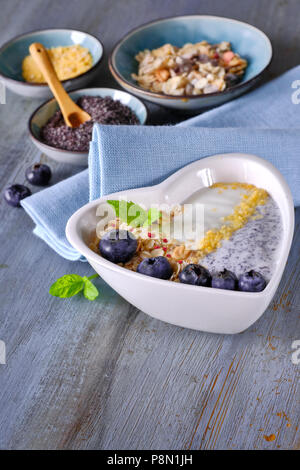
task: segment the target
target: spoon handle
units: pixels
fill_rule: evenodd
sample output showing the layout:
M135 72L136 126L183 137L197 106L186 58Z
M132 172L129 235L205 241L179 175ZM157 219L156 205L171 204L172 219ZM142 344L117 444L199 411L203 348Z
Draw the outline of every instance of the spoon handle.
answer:
M42 44L38 43L32 43L29 48L29 51L32 57L38 66L58 103L62 112L65 122L69 127L73 127L69 117L74 111L76 106L67 93L60 82L46 50Z

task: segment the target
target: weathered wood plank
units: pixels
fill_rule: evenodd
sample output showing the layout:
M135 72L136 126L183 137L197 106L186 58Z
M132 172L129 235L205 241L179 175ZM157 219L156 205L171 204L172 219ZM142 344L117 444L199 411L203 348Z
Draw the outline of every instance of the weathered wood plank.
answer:
M8 209L4 202L0 200L0 338L7 343L7 365L0 365L0 448L25 449L245 449L300 448L299 421L299 365L291 364L292 341L299 339L300 299L299 258L300 236L300 210L297 211L297 227L291 255L279 289L271 306L261 319L246 332L233 336L212 335L182 329L157 321L136 310L116 294L101 280L96 281L102 296L92 304L80 297L65 301L50 297L47 292L50 284L58 277L68 272L84 275L92 271L86 264L67 262L51 251L43 242L32 235L32 222L22 210ZM299 63L300 49L298 38L298 0L255 0L251 2L182 0L176 2L144 1L73 0L71 9L69 0L28 0L25 7L15 0L1 2L0 43L23 31L54 26L66 26L90 31L103 40L106 54L96 85L116 86L108 71L106 58L114 43L131 28L161 16L195 13L224 15L247 21L263 29L272 39L275 49L270 75L275 75ZM24 169L40 156L28 139L26 119L39 103L7 93L7 105L0 105L0 188L11 182L24 182ZM170 123L182 119L175 113L151 105L151 123ZM57 182L79 169L51 162ZM275 440L269 442L263 437L275 434Z

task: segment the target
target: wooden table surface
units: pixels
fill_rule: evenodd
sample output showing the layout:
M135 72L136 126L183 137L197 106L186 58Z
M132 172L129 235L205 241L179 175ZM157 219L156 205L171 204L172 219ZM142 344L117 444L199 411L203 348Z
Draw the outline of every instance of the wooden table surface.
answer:
M131 306L101 280L95 281L101 292L98 300L90 302L81 297L65 300L54 298L48 294L49 285L64 273L93 274L88 264L69 262L61 258L32 233L33 223L22 209L11 209L0 199L0 339L5 341L7 350L6 365L0 365L0 449L296 449L300 449L299 416L299 380L300 366L292 363L292 342L300 339L300 281L299 277L300 213L298 209L295 237L288 264L276 296L262 318L244 333L232 336L213 335L180 328L153 319ZM159 0L78 0L29 0L25 2L0 0L0 44L21 32L48 27L70 27L86 30L96 35L103 41L106 53L96 85L117 87L107 68L107 57L114 43L130 29L158 17L191 13L214 14L244 20L261 28L270 36L274 46L274 58L269 74L274 76L299 63L299 0L218 0L163 1ZM0 105L0 188L12 182L24 183L24 171L29 164L40 159L39 153L30 142L27 133L27 119L40 102L21 98L8 92L6 105ZM153 106L151 123L169 123L178 121L176 114ZM72 174L79 169L51 162L55 182ZM274 434L274 440L266 439Z

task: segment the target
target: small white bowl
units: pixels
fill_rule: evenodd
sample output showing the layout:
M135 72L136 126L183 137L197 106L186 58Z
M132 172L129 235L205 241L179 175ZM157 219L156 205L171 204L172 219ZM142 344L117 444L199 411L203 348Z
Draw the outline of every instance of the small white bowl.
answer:
M63 29L53 28L25 33L10 40L0 47L0 77L6 86L13 92L26 97L35 98L50 98L52 94L47 84L39 84L27 82L22 78L22 62L25 56L29 55L29 47L32 42L40 42L47 48L62 46L80 45L84 47L88 48L93 58L93 65L89 70L76 77L62 81L64 88L68 90L78 88L85 86L97 76L103 53L103 47L100 41L95 37L88 33L81 31L70 29Z
M53 98L52 99L44 103L35 110L29 119L28 126L30 136L32 141L40 151L47 155L50 158L61 163L67 163L82 166L87 166L88 160L88 152L73 151L56 148L45 143L41 140L40 135L41 128L44 126L51 116L57 111L58 107L57 101ZM75 90L69 93L70 97L75 101L80 97L85 95L94 96L99 96L104 97L109 96L114 100L118 100L123 104L129 107L136 115L143 126L147 119L147 110L142 101L126 92L114 89L106 88L87 88L85 89Z
M66 234L71 245L83 255L95 270L111 287L132 304L149 315L172 324L208 332L230 334L241 332L254 323L264 312L273 298L283 273L287 260L292 240L294 228L294 210L293 201L289 187L280 172L270 163L256 156L245 154L223 154L202 159L183 168L157 186L124 191L103 197L84 206L75 213L69 220L66 227ZM125 269L108 261L88 248L87 241L97 225L96 209L100 202L123 196L135 202L146 205L166 203L170 204L182 201L203 187L207 187L217 182L231 182L234 181L249 183L266 189L279 206L283 224L282 242L278 252L278 260L273 274L267 286L262 292L252 293L193 286L152 278Z

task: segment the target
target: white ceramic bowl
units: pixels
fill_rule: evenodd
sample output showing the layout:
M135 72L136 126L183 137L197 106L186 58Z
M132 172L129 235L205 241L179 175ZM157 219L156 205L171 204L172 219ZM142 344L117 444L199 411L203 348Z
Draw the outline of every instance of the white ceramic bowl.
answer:
M294 228L294 209L292 197L288 186L280 172L270 163L256 156L245 154L223 154L202 159L183 168L157 186L125 191L106 196L90 203L81 208L69 219L66 229L66 235L72 246L85 256L97 273L117 292L136 307L155 318L183 327L210 332L231 334L243 331L255 322L264 312L273 298L283 273L291 245ZM153 278L130 271L108 261L88 248L86 241L97 225L96 209L100 202L125 195L129 200L147 205L165 202L169 204L183 201L201 188L209 186L217 182L231 182L233 181L251 183L266 189L279 206L283 223L283 233L281 245L278 254L278 260L274 273L265 289L258 293L251 293L193 286Z
M48 157L61 163L67 163L82 166L87 166L88 160L88 152L74 151L59 149L49 145L43 142L40 137L40 131L52 115L57 111L58 107L57 101L53 98L52 99L44 103L34 111L29 119L28 126L29 133L32 141L41 152L46 154ZM109 96L114 100L118 100L133 110L143 126L147 119L147 110L142 101L126 92L114 89L106 88L86 88L69 92L70 97L75 101L80 97L84 95L105 97Z

